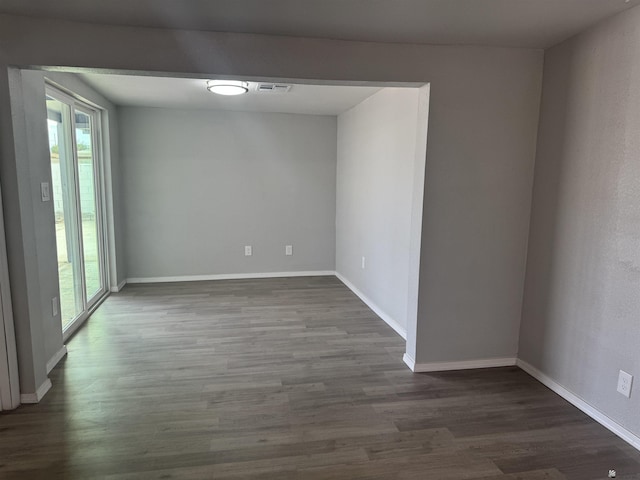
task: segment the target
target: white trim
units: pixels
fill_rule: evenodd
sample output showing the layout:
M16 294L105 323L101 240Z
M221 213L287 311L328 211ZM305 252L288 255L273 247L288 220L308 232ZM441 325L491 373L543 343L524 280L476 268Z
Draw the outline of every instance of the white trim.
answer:
M398 322L385 312L369 298L363 293L351 282L338 272L334 272L335 276L357 296L375 313L405 340L407 336L406 331Z
M55 367L63 357L67 355L67 350L66 345L63 345L59 351L55 353L47 363L46 366L47 374L49 374Z
M403 360L404 362L409 368L412 372L415 372L415 360L412 356L407 353L406 352L403 356Z
M422 363L416 363L409 355L405 354L404 360L411 370L416 373L436 372L445 371L476 369L502 367L515 366L517 359L514 357L508 357L460 361L444 362Z
M597 422L627 442L635 448L640 450L640 437L627 429L598 409L590 404L525 361L518 359L517 366L554 392L576 407Z
M294 272L274 272L252 273L231 274L195 275L155 277L136 277L126 279L126 283L136 284L143 283L187 282L194 281L220 280L243 279L274 278L296 277L319 276L331 276L335 275L335 271L296 271Z
M412 344L415 344L418 336L418 314L422 235L423 225L423 212L425 181L426 155L428 139L429 122L430 84L425 84L418 89L418 105L416 116L417 134L415 135L411 205L410 237L409 248L409 266L407 278L407 308L405 324L406 336L411 339Z
M40 402L40 401L49 390L52 386L51 380L48 377L43 384L39 387L35 393L21 394L20 397L21 403L26 404L35 404Z
M112 286L110 287L110 291L113 293L117 293L121 291L127 283L127 279L125 279L117 285L116 286Z

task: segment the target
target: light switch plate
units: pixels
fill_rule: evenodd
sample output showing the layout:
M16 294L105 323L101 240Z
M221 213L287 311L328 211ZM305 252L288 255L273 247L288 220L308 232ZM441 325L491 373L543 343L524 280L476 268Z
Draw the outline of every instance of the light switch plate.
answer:
M285 255L289 256L293 255L293 249L292 245L286 245L285 248Z
M252 246L246 246L244 247L245 251L245 256L252 256Z
M42 202L47 202L51 200L50 188L50 184L47 182L42 182L41 185L41 198Z

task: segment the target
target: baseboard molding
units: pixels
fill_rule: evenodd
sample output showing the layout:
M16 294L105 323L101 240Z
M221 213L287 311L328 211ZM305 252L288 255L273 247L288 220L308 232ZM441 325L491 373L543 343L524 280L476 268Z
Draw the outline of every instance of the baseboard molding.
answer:
M48 377L43 384L39 387L35 393L23 394L20 395L20 402L23 404L34 404L39 403L41 399L42 399L52 386L51 380Z
M126 283L136 284L145 283L189 282L194 281L224 280L243 279L277 278L296 277L325 276L331 276L335 275L335 271L294 271L292 272L275 272L253 273L231 274L195 275L157 277L136 277L127 279Z
M525 361L518 358L517 366L544 385L583 412L594 420L631 445L640 451L640 437L627 429L590 404Z
M414 373L422 373L447 371L491 368L511 366L516 366L516 357L507 357L461 361L445 362L421 363L416 363L414 359L405 353L403 360Z
M110 287L110 291L113 293L117 293L123 289L127 282L127 279L126 279L116 286L114 286Z
M67 355L67 350L66 345L63 345L61 349L53 355L46 365L47 374L49 374L62 358Z
M404 362L409 368L412 372L415 372L415 359L407 353L406 352L403 356L403 360Z
M338 272L333 272L334 275L341 281L357 296L373 311L404 339L406 340L406 330L395 320L385 312L363 293L351 282Z

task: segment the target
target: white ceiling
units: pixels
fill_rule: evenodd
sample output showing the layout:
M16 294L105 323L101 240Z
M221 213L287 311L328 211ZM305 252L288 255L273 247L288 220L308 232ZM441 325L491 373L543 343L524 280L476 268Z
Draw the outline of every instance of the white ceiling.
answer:
M288 93L267 93L254 91L255 83L250 83L250 92L239 96L223 96L210 93L206 88L206 80L179 78L106 74L79 74L80 77L114 103L123 106L134 106L197 109L216 109L242 111L290 113L326 115L337 115L356 105L379 90L378 87L309 85L293 85Z
M98 1L76 0L0 0L0 13L58 18L101 24L178 28L212 31L241 32L385 42L489 45L546 48L559 42L603 19L639 4L640 0L172 0L118 0Z

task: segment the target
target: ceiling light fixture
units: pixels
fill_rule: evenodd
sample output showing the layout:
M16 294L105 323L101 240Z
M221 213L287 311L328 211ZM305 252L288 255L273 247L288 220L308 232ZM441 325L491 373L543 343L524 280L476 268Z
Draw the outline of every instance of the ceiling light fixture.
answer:
M221 95L230 96L245 94L249 91L249 86L248 82L241 81L227 80L212 80L207 82L207 88L210 92Z

